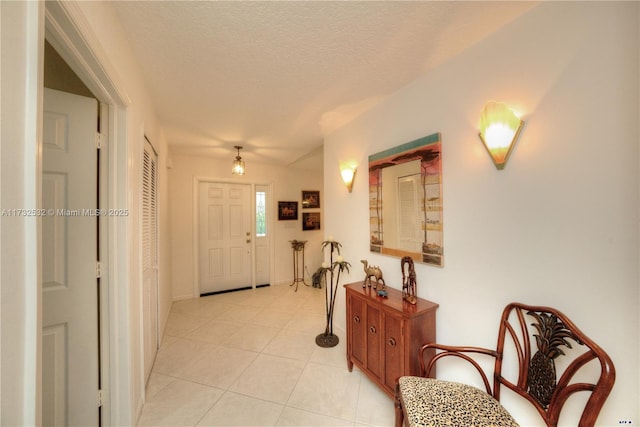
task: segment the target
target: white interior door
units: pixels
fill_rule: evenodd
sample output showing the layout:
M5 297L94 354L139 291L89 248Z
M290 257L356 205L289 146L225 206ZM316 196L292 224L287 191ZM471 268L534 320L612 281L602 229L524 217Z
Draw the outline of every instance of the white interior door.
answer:
M97 207L97 154L96 143L98 106L95 99L44 89L42 205L45 213L42 222L43 335L42 350L42 425L73 425L90 426L99 424L98 394L99 380L98 296L99 290L96 276L97 254L97 219L94 212Z
M252 237L251 218L251 186L246 184L200 182L199 187L199 265L200 295L204 294L252 286L251 275L251 241Z
M156 153L149 141L145 139L143 157L142 196L142 231L143 285L143 326L145 379L149 378L158 349L158 257L157 214L157 167L158 161Z

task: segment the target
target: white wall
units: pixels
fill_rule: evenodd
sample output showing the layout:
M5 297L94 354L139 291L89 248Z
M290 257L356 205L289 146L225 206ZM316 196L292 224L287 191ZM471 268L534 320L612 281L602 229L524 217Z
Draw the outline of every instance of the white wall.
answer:
M274 275L271 279L271 284L290 284L293 279L292 251L289 240L308 240L305 251L305 262L311 274L322 263L321 244L323 234L322 230L302 231L301 190L319 190L321 194L321 222L324 217L324 197L322 174L322 169L297 168L295 164L288 167L282 167L246 162L246 174L240 177L231 175L231 158L217 159L179 155L171 156L172 168L169 173L171 209L173 300L197 297L194 291L194 267L193 232L193 187L194 177L229 182L261 184L272 184L273 188L272 204L269 211L272 216L274 247ZM298 221L277 221L277 201L299 201ZM319 211L315 209L309 211Z
M38 38L43 37L42 18L43 6L32 2L0 2L0 32L2 59L0 63L2 103L1 113L0 176L0 205L2 209L36 208L38 187L36 178L37 142L39 135L39 110L42 106L37 87L42 85L42 72L35 66L42 56L43 45ZM38 343L38 279L37 270L38 260L36 236L37 222L35 217L12 217L3 216L0 220L0 328L0 381L0 425L34 425L37 421L37 397L38 360L36 350Z
M638 2L546 3L541 4L498 32L392 95L370 111L325 138L326 233L331 233L344 244L346 260L353 262L365 257L383 269L388 285L401 287L400 259L373 254L368 251L368 181L365 173L357 175L352 195L344 193L337 168L338 161L355 160L364 172L368 155L440 131L443 143L444 269L416 264L419 296L439 303L437 333L439 342L494 347L501 308L512 301L554 306L562 310L611 355L617 370L616 384L599 418L599 425L618 425L620 420L640 421L639 404L639 211L639 6ZM502 100L522 113L526 126L505 170L497 172L477 136L479 113L486 101ZM538 424L540 420L520 403L506 398L505 403L522 425ZM344 299L342 295L336 322L344 328ZM363 279L358 269L346 281ZM439 370L439 376L454 374L449 370ZM564 423L576 425L575 419Z

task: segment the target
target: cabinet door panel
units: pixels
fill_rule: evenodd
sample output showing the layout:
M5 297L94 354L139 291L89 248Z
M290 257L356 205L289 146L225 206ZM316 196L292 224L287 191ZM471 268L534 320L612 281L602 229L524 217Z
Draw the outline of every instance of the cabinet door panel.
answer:
M382 332L380 328L381 321L379 309L370 305L366 307L367 317L367 328L366 332L367 336L367 368L372 374L378 378L381 378L382 365L380 348Z
M403 318L394 316L385 313L383 344L385 365L384 382L385 386L389 388L393 391L395 389L396 379L405 374L404 354Z
M359 298L350 297L349 301L351 312L351 319L348 319L351 325L351 341L352 359L363 366L367 366L364 364L366 355L366 332L365 305L364 301Z

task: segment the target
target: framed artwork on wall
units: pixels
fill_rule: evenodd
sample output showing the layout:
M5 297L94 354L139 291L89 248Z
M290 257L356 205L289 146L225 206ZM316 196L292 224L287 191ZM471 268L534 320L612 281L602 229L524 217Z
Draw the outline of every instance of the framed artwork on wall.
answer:
M312 230L321 230L320 212L303 212L303 231Z
M298 201L278 201L278 220L298 220Z
M308 191L302 190L302 209L313 208L320 208L320 191Z

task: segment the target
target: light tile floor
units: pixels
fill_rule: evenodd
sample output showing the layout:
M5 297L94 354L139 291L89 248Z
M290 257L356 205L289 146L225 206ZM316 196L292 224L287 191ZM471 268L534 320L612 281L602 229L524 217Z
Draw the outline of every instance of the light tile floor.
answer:
M163 340L147 388L147 399L139 421L139 426L392 426L394 420L393 401L356 368L349 373L346 364L345 336L336 330L341 342L334 348L320 348L315 343L315 338L325 327L325 291L300 285L297 292L285 285L236 292L177 302L173 304Z

